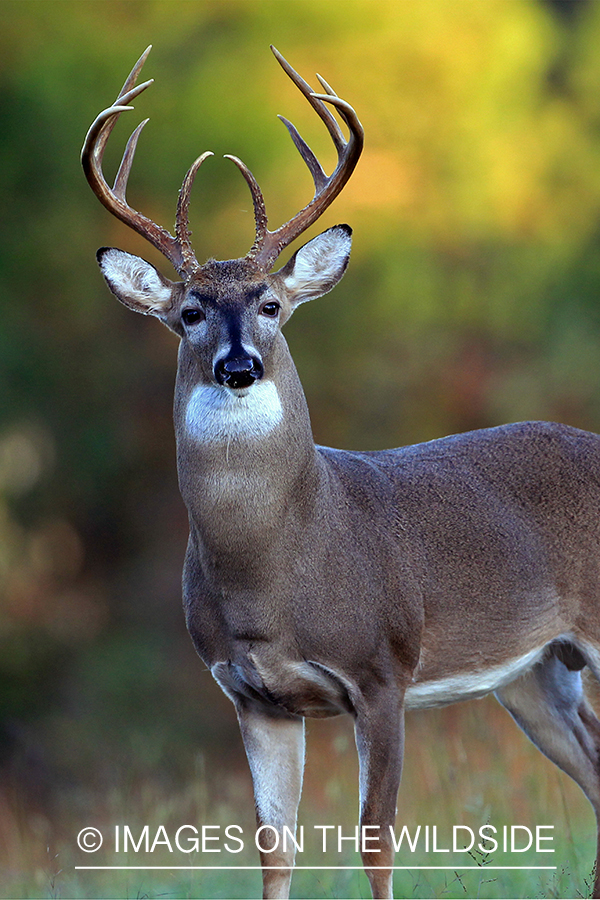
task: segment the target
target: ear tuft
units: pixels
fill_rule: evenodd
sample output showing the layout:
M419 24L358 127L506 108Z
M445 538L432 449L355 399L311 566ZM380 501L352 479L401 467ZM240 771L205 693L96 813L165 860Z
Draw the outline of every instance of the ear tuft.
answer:
M111 291L122 303L135 311L162 317L172 305L174 283L163 277L152 264L141 258L115 248L101 248L97 253L97 259L103 275Z
M280 272L281 282L293 307L299 304L323 295L332 290L344 274L349 260L352 230L348 225L337 225L325 231L300 248Z

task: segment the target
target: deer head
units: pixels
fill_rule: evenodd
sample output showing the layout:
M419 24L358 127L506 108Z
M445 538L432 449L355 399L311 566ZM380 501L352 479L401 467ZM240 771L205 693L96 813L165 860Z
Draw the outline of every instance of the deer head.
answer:
M115 248L103 248L98 251L98 262L109 287L121 302L137 312L156 316L188 344L204 368L206 380L236 390L245 390L265 375L265 360L278 331L298 304L330 291L344 273L349 258L351 231L347 225L334 226L306 244L276 273L270 271L282 251L321 216L347 182L358 161L363 145L363 129L353 109L318 75L325 93L315 93L275 49L271 48L278 62L304 95L328 129L338 155L337 168L327 177L317 158L289 121L281 117L313 178L315 189L314 198L298 213L274 231L270 231L262 192L250 170L237 157L229 156L241 172L251 190L256 228L254 243L244 258L199 264L191 244L188 216L191 188L200 166L212 154L209 150L196 159L185 176L177 204L175 236L132 208L126 201L126 188L140 132L148 120L143 121L130 136L112 190L102 173L102 159L108 138L121 113L132 108L129 104L153 82L135 85L150 48L136 62L114 104L98 116L88 132L82 152L82 162L90 187L110 212L143 236L171 262L182 281L171 282L147 261ZM326 104L335 107L350 131L347 140Z

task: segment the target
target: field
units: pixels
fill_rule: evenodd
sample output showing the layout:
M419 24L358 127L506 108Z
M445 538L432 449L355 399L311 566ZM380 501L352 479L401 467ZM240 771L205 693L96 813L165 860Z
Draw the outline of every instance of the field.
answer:
M491 698L441 710L408 714L406 762L400 794L397 835L404 824L413 838L418 824L423 838L426 826L437 826L437 853L419 841L413 854L404 843L395 864L409 867L394 874L397 897L491 898L582 897L589 896L595 842L592 809L576 786L538 753ZM256 866L251 790L244 762L236 746L222 754L202 757L191 753L178 763L175 778L165 759L157 760L155 775L137 772L135 759L114 766L111 788L101 794L75 790L66 785L51 811L25 809L14 795L5 801L0 827L3 862L0 877L0 896L26 898L177 898L260 897L260 876L257 871L171 870L87 871L74 868L81 865L178 866ZM306 838L296 863L306 866L361 866L352 841L342 841L343 853L337 853L337 826L345 837L353 835L357 804L357 767L350 721L311 722L308 732L307 770L300 819ZM503 826L554 826L542 833L554 839L542 846L555 849L553 853L504 853L501 843L497 852L442 853L451 843L453 825L467 826L477 835L479 827L492 824L501 836ZM292 897L369 897L368 883L362 870L326 871L297 870L293 880ZM220 839L206 845L221 853L168 852L178 828L183 825L212 826L208 833ZM105 835L105 845L97 855L82 853L75 842L79 830L93 824ZM244 850L236 855L224 851L224 828L234 823L243 829ZM123 828L126 823L140 850L123 853ZM501 871L494 866L542 866L557 866L554 870ZM146 853L139 843L145 824L154 852ZM328 835L327 853L322 853L321 838L325 824L336 826ZM121 852L114 853L114 827L120 826ZM447 866L444 871L416 867ZM527 836L522 827L518 840Z

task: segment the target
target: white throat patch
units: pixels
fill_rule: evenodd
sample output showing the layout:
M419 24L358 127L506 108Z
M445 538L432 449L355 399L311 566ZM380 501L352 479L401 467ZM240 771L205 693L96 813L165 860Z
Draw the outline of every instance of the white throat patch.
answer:
M186 431L193 440L203 443L225 443L233 439L259 439L275 429L283 419L283 410L278 392L273 381L262 381L250 387L243 395L237 395L227 388L214 385L197 385L190 395L185 416Z

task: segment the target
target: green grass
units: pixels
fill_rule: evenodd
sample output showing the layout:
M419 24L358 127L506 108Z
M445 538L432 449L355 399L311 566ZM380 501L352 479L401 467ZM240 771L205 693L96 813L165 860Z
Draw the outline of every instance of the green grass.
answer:
M217 753L178 761L179 780L169 776L167 761L158 759L156 771L137 773L135 756L115 767L108 789L63 788L49 810L20 806L18 794L0 800L0 898L238 898L261 896L259 871L80 871L74 867L87 864L112 865L258 865L257 853L253 845L253 806L249 778L242 754L229 752L226 765ZM397 870L394 879L396 897L492 898L589 897L595 846L594 820L591 808L577 787L537 752L494 701L489 700L408 716L405 767L398 805L398 828L435 825L444 847L454 825L467 825L475 830L484 825L554 825L554 853L542 854L451 854L399 851L395 863L408 866L449 865L449 871ZM312 722L309 727L307 769L300 819L305 831L305 850L296 861L303 865L360 865L360 858L347 846L339 856L336 848L324 855L314 825L341 825L348 835L357 821L357 766L350 721ZM138 836L146 823L152 837L162 825L171 839L181 825L241 825L247 844L242 854L185 854L159 845L153 853L114 854L111 840L116 825L126 825ZM362 871L298 871L293 876L292 897L370 897L367 879ZM105 834L105 846L95 855L79 851L75 839L80 829L93 824ZM497 871L495 865L556 865L556 871Z

